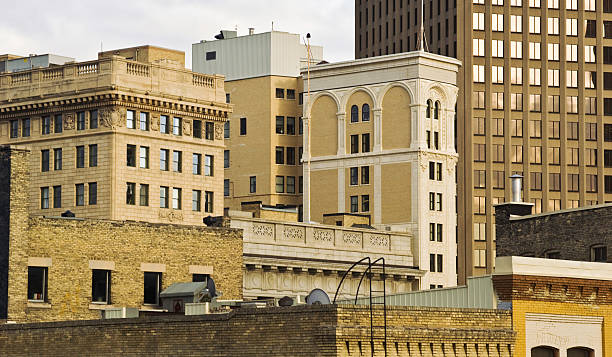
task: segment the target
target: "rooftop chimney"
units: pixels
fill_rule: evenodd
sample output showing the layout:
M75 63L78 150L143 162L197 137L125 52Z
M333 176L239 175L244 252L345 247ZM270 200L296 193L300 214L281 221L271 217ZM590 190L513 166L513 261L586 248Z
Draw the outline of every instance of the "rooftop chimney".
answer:
M522 191L522 182L523 176L522 176L518 174L513 174L515 175L510 176L511 182L512 198L512 202L517 203L523 202L522 201L521 195Z
M255 30L253 27L250 27L249 30L249 35L253 35Z

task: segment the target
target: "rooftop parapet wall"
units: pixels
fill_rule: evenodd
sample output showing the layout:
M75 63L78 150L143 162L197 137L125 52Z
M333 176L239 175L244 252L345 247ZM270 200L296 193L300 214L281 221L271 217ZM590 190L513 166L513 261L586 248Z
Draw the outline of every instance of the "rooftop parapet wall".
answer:
M51 98L69 93L93 93L105 89L132 91L137 93L201 103L225 103L224 76L217 75L198 74L186 69L170 67L157 63L145 63L128 60L119 56L113 56L92 61L73 63L51 68L43 68L15 73L6 73L0 74L0 106L17 103L26 105L33 102L38 102L43 98Z

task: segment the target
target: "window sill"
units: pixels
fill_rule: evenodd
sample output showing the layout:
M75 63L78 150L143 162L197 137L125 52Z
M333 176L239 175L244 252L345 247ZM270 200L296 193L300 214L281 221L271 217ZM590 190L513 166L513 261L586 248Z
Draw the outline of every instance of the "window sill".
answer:
M159 312L166 312L166 311L163 307L155 305L142 305L139 309L140 311Z
M28 308L48 309L51 309L52 306L51 303L40 301L36 301L28 300L27 305Z
M114 305L110 305L105 303L101 303L91 302L90 303L88 308L91 310L104 310L110 308L114 308Z

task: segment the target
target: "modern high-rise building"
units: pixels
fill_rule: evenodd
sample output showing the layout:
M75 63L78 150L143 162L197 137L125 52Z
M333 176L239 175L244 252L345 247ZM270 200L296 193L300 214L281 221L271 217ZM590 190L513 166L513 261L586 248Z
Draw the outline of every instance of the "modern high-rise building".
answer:
M29 170L33 173L30 184L30 211L35 215L58 216L68 209L78 217L192 224L202 224L203 217L223 214L222 184L223 172L220 165L223 151L223 126L232 108L225 103L224 77L194 73L184 67L184 52L149 46L132 48L99 53L97 61L55 64L57 56L24 57L15 64L30 62L29 66L0 74L0 143L27 147L31 150Z
M453 58L419 51L315 66L310 71L310 96L305 96L304 125L305 145L304 158L304 216L306 221L322 222L338 212L371 216L371 226L385 230L410 232L414 238L414 265L427 272L421 279L421 288L438 288L456 285L456 189L455 174L457 159L453 134L457 93L456 81L460 62ZM345 235L342 239L347 244L362 244ZM303 75L306 81L308 74L303 70Z
M608 92L612 87L612 39L612 4L610 0L505 0L457 2L457 58L463 62L459 75L460 94L457 105L458 199L459 281L464 282L467 276L492 273L495 254L494 205L512 199L507 177L517 173L524 176L523 200L535 204L535 213L585 206L612 201L612 96ZM373 30L372 23L362 18L364 5L383 7L379 22L383 24L392 20L385 9L386 1L363 1L356 0L356 36ZM438 49L436 30L440 19L424 16L425 32L431 49ZM437 5L440 1L425 1L425 13ZM399 15L406 16L408 8L405 4ZM381 42L378 28L374 46ZM356 51L359 58L369 53Z
M226 147L224 154L225 179L224 184L225 207L234 210L241 210L241 204L258 201L265 205L295 206L302 209L302 168L300 160L302 156L302 84L300 68L307 65L308 57L306 49L298 34L275 31L257 34L251 29L248 35L238 37L235 31L222 31L215 41L203 41L193 44L193 68L195 72L223 74L226 78L227 102L233 104L233 113L225 126L224 135ZM311 60L313 64L322 61L323 49L318 46L311 46Z

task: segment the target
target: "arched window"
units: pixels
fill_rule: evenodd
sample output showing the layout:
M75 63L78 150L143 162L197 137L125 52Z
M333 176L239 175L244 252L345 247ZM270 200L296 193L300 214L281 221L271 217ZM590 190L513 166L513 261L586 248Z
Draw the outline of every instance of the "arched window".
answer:
M593 350L588 348L580 347L575 347L567 350L567 357L591 357L593 352Z
M350 119L351 123L359 122L358 121L358 107L357 105L353 105L351 108L351 117Z
M558 350L554 348L546 346L539 346L531 349L531 357L557 357L558 355Z
M362 121L365 122L370 120L370 108L368 104L367 103L362 105Z
M431 118L432 105L433 105L431 100L427 100L426 119L427 118Z
M438 101L435 102L434 119L439 119L440 106L440 102Z

